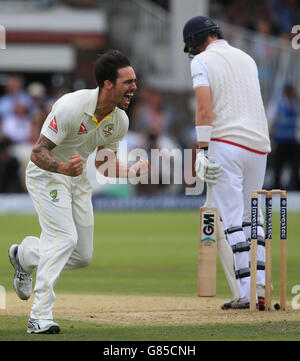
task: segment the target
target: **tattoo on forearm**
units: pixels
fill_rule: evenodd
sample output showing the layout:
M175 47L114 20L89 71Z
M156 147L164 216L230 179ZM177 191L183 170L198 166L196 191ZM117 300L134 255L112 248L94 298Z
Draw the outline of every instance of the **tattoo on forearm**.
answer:
M56 145L44 136L41 136L35 145L32 151L32 153L31 160L39 167L45 170L52 172L57 172L58 170L59 162L51 155L51 151Z

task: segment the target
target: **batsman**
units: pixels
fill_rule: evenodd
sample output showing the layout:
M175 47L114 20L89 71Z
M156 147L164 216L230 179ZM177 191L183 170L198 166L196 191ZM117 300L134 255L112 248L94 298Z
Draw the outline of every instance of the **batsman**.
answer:
M213 202L218 210L222 221L219 225L219 242L218 249L220 258L233 295L233 299L223 304L221 309L249 309L250 293L250 270L249 266L250 234L251 219L250 214L250 204L251 192L256 189L262 189L265 175L267 155L271 150L267 121L261 94L257 66L254 60L243 51L230 45L225 39L220 28L212 19L202 16L196 16L189 20L183 28L184 50L192 58L191 65L191 72L196 101L195 127L198 145L195 168L198 175L201 179L209 184L215 184L212 191ZM265 291L265 239L263 225L263 214L259 203L258 230L257 287L257 302L264 303Z

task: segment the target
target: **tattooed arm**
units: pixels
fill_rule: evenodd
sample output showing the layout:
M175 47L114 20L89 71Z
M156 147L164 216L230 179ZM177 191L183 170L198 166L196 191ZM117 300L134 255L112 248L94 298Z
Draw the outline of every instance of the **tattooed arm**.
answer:
M40 168L52 172L58 173L70 176L77 176L81 174L83 170L82 162L80 156L76 155L71 156L70 160L67 162L63 162L59 161L51 154L51 150L55 148L56 144L51 141L47 138L45 136L41 135L37 142L34 146L31 155L31 161L36 164Z

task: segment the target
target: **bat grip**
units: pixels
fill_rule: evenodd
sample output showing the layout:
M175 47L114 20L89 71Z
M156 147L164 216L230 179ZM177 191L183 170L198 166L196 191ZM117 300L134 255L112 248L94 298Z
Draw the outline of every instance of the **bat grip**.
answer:
M207 188L206 195L206 199L205 206L208 207L213 207L213 194L212 190L213 186L212 184L206 183Z

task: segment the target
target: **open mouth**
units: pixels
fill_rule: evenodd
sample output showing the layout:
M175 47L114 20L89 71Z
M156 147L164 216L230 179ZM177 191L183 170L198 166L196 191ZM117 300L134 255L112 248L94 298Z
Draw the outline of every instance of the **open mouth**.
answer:
M134 94L132 93L126 93L124 96L124 101L126 104L130 104L132 98Z

